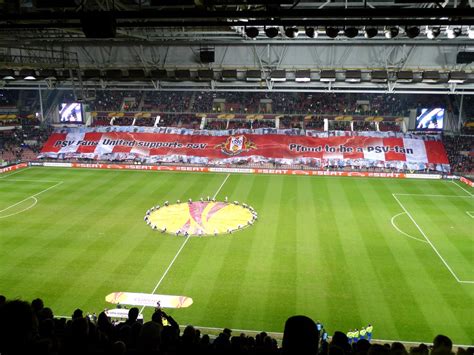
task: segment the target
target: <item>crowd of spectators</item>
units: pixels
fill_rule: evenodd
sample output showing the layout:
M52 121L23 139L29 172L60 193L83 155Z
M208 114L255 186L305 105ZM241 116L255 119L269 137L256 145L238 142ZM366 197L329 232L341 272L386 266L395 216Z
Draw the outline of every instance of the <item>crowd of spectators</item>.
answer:
M399 123L398 122L388 121L383 121L379 123L379 130L383 132L390 131L395 132L399 132L401 131L401 127Z
M422 344L408 349L400 342L383 344L372 343L366 339L350 343L345 333L336 330L330 339L324 329L319 329L322 325L305 316L292 316L285 322L281 344L266 332L260 332L255 337L242 333L234 335L231 329L224 328L217 337L211 337L190 325L186 326L182 332L176 320L158 307L149 321L143 322L138 320L139 312L138 308L130 308L126 322L114 323L103 311L99 314L86 314L80 309L75 310L70 319L55 318L52 309L44 306L42 299L35 299L30 303L19 300L6 300L5 296L0 296L0 353L5 355L28 354L56 355L69 354L101 354L122 355L126 354L181 355L318 355L454 355L452 340L444 335L435 336L432 347ZM458 355L473 355L474 347L456 349Z
M97 111L120 111L124 112L133 111L137 111L139 108L139 103L142 97L142 93L138 91L95 91L95 100L91 104L92 108Z
M199 92L190 108L190 112L211 112L240 113L250 113L303 114L336 114L351 115L355 114L385 116L406 116L411 108L431 107L438 106L443 107L447 105L445 96L439 95L412 95L362 94L310 93L252 92ZM220 109L220 106L214 104L214 99L225 100L224 109Z
M25 125L25 126L11 130L6 130L0 131L0 161L6 162L35 160L43 144L47 139L52 131L47 128L40 128L29 125Z
M225 120L209 120L211 121L207 121L206 124L205 129L210 130L223 130L227 129L227 121Z
M335 93L247 92L222 92L204 91L200 92L166 91L116 91L96 90L95 95L95 100L89 102L92 111L145 111L199 113L234 113L263 114L267 113L280 114L318 114L351 115L398 116L407 116L409 109L428 107L452 107L444 95L365 94ZM471 98L466 96L464 106L466 116L473 116L472 109L469 102ZM63 100L69 100L65 91ZM126 97L132 100L127 101Z
M191 92L169 91L148 91L144 93L142 110L145 111L172 112L190 112L190 103L191 99L195 93Z
M323 131L324 129L324 120L320 117L312 117L309 119L304 121L304 128L307 129Z
M303 128L303 124L302 117L284 117L280 119L280 121L279 125L280 129L302 128Z
M218 113L308 115L351 115L374 116L409 116L409 110L425 107L446 107L450 112L457 113L459 104L445 95L435 95L421 94L417 95L399 94L332 93L274 92L231 92L199 91L193 92L169 91L95 90L85 95L90 98L87 102L91 111L106 112L122 111L120 112L151 111L166 113ZM38 111L38 94L34 91L0 90L0 109L15 108L17 112L30 114ZM57 104L61 102L71 102L77 100L77 93L70 91L60 91L54 102L48 102L48 94L44 93L43 100L44 104ZM474 97L465 94L463 105L463 118L474 119Z
M211 130L219 130L243 128L251 129L266 128L293 129L291 128L324 131L324 119L320 116L312 116L308 118L301 116L284 116L279 119L278 128L276 118L256 119L234 118L230 119L226 118L210 118L206 119L204 129ZM172 127L196 129L200 129L202 118L193 113L165 113L160 115L159 127ZM93 121L93 126L107 126L111 125L118 126L138 126L153 127L155 123L156 117L139 117L135 118L131 116L129 117L118 117L114 118L104 117L96 117ZM375 122L364 121L360 120L354 120L352 126L350 121L329 121L329 130L356 131L377 131L377 126ZM385 122L379 122L379 131L389 131L400 132L401 128L400 124L396 122L389 121Z
M452 170L456 172L461 172L470 174L474 174L474 141L473 136L465 135L444 135L443 140Z

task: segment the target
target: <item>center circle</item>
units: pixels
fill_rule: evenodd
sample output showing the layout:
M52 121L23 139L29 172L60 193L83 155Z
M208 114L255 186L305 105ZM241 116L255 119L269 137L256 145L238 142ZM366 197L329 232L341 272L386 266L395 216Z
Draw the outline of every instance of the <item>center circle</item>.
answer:
M193 201L189 200L188 202L179 202L172 204L166 203L161 206L155 206L148 210L144 219L147 224L153 229L165 233L177 235L192 236L210 236L233 233L252 225L258 218L255 210L250 206L236 202L225 202L210 200Z

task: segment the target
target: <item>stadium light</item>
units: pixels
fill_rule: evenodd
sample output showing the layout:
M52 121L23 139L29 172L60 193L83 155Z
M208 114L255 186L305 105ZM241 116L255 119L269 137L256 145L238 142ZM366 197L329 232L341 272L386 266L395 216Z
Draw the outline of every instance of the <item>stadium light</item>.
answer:
M366 27L365 30L364 36L367 38L371 38L375 37L378 33L378 29L375 27Z
M426 71L422 73L422 82L427 83L435 83L439 82L440 78L440 73L437 71Z
M386 27L384 30L385 37L389 39L397 37L399 33L399 28L397 27Z
M294 27L288 27L284 29L285 35L286 37L291 38L295 38L297 37L299 32L298 28Z
M1 69L0 72L0 76L2 79L3 80L15 80L15 74L13 69Z
M446 34L449 39L454 39L458 37L462 32L462 29L459 27L448 27L446 30Z
M472 27L471 26L468 30L468 36L470 39L474 39L474 28Z
M316 29L312 27L305 27L305 33L307 37L312 38L316 38L318 37L318 33Z
M25 80L36 80L36 74L34 70L30 69L21 69L19 75Z
M388 75L387 71L383 70L378 70L380 71L372 71L371 76L371 80L372 82L381 83L386 83L388 80Z
M336 74L335 70L322 70L320 76L320 81L323 82L335 82L336 80Z
M327 36L331 38L336 38L338 36L339 30L338 28L329 26L328 28L327 26L325 31Z
M358 30L356 27L346 27L344 30L344 35L349 38L353 38L357 36L359 31Z
M467 74L463 71L455 71L449 73L448 80L449 83L457 83L461 84L464 83L467 79Z
M407 37L412 38L416 38L420 33L420 28L416 26L409 26L405 27L405 32L407 36Z
M413 82L413 72L411 71L400 71L396 74L396 78L397 82L404 83L409 83Z
M430 28L427 27L426 34L428 39L435 39L440 35L441 31L440 27L436 27Z
M276 27L266 27L265 25L264 30L264 31L266 35L268 38L272 38L276 37L279 33L279 29Z
M345 81L347 82L351 82L356 83L361 82L361 71L359 70L347 70L345 74Z
M295 76L295 81L298 82L308 82L311 80L310 77L310 70L297 70Z
M253 39L255 38L259 35L259 31L257 27L245 27L245 32L246 36Z
M246 73L246 80L249 81L261 81L261 71L259 70L247 70Z
M274 81L282 82L286 81L286 72L283 68L283 70L273 70L271 73L270 81Z

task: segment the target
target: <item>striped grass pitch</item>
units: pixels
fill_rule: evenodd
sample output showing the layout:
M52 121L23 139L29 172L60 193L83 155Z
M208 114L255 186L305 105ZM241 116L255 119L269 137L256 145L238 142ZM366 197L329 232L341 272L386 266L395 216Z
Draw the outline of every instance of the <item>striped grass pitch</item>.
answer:
M445 181L433 181L324 177L243 175L126 171L71 170L58 168L32 168L0 178L0 295L29 300L40 296L58 315L70 315L76 307L88 312L99 312L110 305L104 301L105 295L117 291L185 295L193 298L194 304L186 309L169 310L179 323L208 327L260 330L281 332L285 321L290 315L305 314L323 323L330 333L373 323L375 338L429 342L438 333L449 335L457 344L474 344L474 221L474 197L468 187ZM209 195L248 203L258 212L259 220L255 225L233 234L200 238L166 235L153 231L142 220L147 209L166 200L196 200ZM145 319L150 318L151 310L145 309Z

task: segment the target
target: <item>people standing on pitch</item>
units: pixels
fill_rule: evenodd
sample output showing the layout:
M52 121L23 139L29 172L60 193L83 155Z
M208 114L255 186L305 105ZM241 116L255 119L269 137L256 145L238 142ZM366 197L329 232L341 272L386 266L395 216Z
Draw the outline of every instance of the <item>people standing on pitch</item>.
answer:
M365 327L361 327L361 330L359 331L360 335L359 340L364 339L365 339L366 333L366 329Z
M323 330L323 325L321 324L319 320L316 322L316 327L319 333L321 334L322 328Z
M321 339L324 342L328 342L328 334L325 328L322 328Z
M349 344L352 344L353 340L353 334L354 334L352 330L351 329L347 332L346 336L347 335L348 340Z
M353 333L353 341L354 343L358 341L359 339L360 333L358 329L356 328Z
M371 324L368 324L367 328L366 326L367 340L370 341L371 341L372 337L373 327Z

